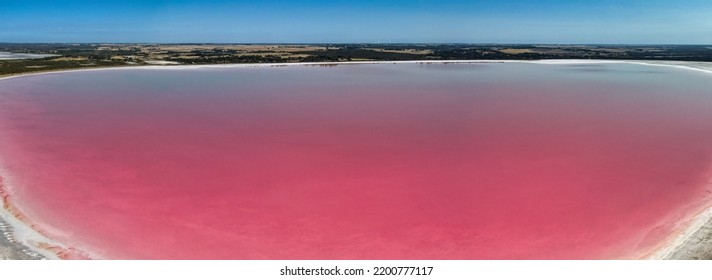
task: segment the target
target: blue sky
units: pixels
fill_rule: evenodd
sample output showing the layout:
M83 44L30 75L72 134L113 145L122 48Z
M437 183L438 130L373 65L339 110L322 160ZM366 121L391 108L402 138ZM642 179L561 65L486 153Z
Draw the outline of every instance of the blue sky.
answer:
M469 1L451 0L381 0L347 1L343 0L267 1L220 1L216 0L152 1L121 0L69 1L14 1L0 0L0 42L148 42L179 43L200 42L223 43L310 43L405 42L445 43L565 43L660 44L712 44L712 1L708 0L606 0L592 1L570 0Z

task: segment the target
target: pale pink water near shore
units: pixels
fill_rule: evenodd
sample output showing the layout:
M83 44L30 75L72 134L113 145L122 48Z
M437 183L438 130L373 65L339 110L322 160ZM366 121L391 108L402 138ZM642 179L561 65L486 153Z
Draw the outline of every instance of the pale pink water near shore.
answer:
M172 70L138 69L48 74L0 81L0 159L11 200L39 228L58 241L104 258L173 259L566 259L635 258L649 253L680 229L679 220L694 214L709 197L712 160L712 82L709 75L680 69L618 64L568 65L506 64L458 64L344 65L336 67L210 68Z

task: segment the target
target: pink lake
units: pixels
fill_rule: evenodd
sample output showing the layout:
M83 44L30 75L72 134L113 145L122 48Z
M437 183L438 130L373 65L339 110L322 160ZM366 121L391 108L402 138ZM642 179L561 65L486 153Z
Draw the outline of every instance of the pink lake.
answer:
M44 74L0 81L0 159L3 181L12 202L37 229L66 246L81 250L96 258L125 259L601 259L638 258L650 253L685 227L683 222L709 203L712 173L712 75L689 70L628 64L587 64L553 65L518 63L470 64L403 64L267 67L214 67L175 69L130 69Z

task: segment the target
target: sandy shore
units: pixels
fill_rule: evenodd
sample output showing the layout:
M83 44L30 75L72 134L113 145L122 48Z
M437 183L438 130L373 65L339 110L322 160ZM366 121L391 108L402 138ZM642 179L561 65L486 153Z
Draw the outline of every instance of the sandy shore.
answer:
M29 247L16 240L14 228L7 222L3 219L0 218L0 239L0 260L10 259L15 260L30 260L47 259L44 256L39 254Z
M712 63L708 62L649 61L589 60L547 60L531 61L497 60L452 60L450 61L369 61L347 62L293 63L232 64L220 65L163 65L114 67L82 69L30 73L0 77L0 80L22 77L58 73L92 71L101 71L121 69L170 69L174 70L183 69L212 68L250 67L318 66L333 65L382 64L433 64L437 63L458 64L483 63L510 63L563 64L620 63L664 67L670 67L698 71L712 74ZM56 246L46 244L58 244L35 230L25 221L19 218L17 211L8 203L9 199L2 189L2 177L0 177L0 195L4 195L0 201L0 259L55 259L62 258L62 253ZM686 228L681 230L680 234L661 246L659 250L650 255L647 259L712 259L712 206L691 218L689 222L682 223Z
M695 217L685 231L650 257L650 259L687 260L712 260L712 207L708 209Z
M51 259L56 259L60 258L60 252L51 250L53 248L61 248L53 241L34 229L23 217L22 213L13 206L11 202L10 196L7 191L7 178L0 174L0 260L5 259L28 260Z

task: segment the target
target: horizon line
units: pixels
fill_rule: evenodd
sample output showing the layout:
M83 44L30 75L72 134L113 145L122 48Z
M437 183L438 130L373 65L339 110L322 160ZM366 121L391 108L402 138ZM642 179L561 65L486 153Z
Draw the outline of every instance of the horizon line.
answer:
M300 43L296 42L205 42L6 42L0 41L0 44L79 44L83 45L90 44L115 44L119 45L124 44L153 45L548 45L585 46L589 45L602 46L689 46L712 46L712 43L706 44L682 43L475 43L453 42L441 42L437 43L429 42L390 42L386 43L380 42L303 42Z

